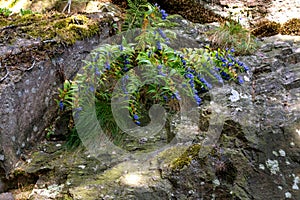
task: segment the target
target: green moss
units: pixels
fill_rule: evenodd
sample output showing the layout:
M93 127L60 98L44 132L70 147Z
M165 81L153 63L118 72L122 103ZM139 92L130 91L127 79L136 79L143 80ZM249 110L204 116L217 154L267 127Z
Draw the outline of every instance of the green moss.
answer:
M200 144L195 144L191 146L179 157L172 161L171 166L172 170L179 170L183 168L184 166L188 166L192 160L196 158L197 157L200 150L201 146Z
M26 34L34 38L39 38L43 40L53 39L60 43L66 44L70 45L75 43L77 40L81 40L85 38L93 36L99 32L99 26L97 22L89 18L84 15L79 15L69 16L64 14L56 13L52 13L48 14L30 14L22 16L15 15L10 18L0 16L0 28L10 26L19 27L15 30L20 34L17 35L22 35Z
M298 18L294 18L289 20L283 24L281 30L280 28L280 33L283 35L291 35L300 36L300 19Z

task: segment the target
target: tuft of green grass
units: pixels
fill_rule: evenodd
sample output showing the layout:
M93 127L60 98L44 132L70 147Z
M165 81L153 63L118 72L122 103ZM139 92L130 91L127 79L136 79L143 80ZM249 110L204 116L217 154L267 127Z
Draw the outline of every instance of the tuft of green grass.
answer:
M245 29L239 22L231 21L226 21L218 27L213 30L208 32L207 34L212 43L213 47L213 48L217 49L234 48L235 50L235 54L238 55L248 55L254 53L259 46L259 44L249 30Z
M98 121L100 126L103 130L106 135L117 145L121 139L120 137L122 136L121 131L121 130L116 123L113 115L111 109L110 101L105 100L101 100L98 95L98 97L95 102L95 107Z
M3 16L8 17L12 12L12 11L6 8L0 8L0 15L5 15Z
M82 143L80 138L75 127L72 127L70 130L70 132L67 137L66 140L65 147L66 145L67 149L75 149L81 145Z

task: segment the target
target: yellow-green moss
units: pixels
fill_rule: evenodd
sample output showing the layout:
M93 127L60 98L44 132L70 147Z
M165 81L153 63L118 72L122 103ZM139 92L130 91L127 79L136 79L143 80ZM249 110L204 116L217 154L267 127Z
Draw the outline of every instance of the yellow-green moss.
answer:
M16 31L21 34L19 35L26 34L34 38L39 38L43 40L53 39L60 43L68 44L74 44L77 40L81 40L96 34L99 32L99 27L98 22L89 18L84 15L77 15L69 16L64 14L56 13L52 13L50 14L30 14L22 16L17 15L7 18L0 15L0 29L7 26L15 26L19 28Z
M281 28L280 33L283 35L295 35L300 36L300 18L294 18L292 19L291 19L284 23Z
M191 146L179 157L172 161L171 166L172 170L179 170L183 168L184 166L188 166L192 160L196 158L197 157L200 150L201 146L200 144L195 144Z

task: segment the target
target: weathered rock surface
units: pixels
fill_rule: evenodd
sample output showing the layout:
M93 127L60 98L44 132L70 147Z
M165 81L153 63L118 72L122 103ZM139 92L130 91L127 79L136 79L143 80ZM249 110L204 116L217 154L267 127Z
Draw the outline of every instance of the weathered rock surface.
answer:
M83 41L78 41L71 47L67 48L60 46L54 41L49 40L17 38L12 44L1 44L0 92L1 105L0 106L0 161L1 165L0 168L4 168L7 173L27 149L29 149L44 137L46 127L50 125L57 113L57 106L54 100L57 96L57 88L60 87L64 79L70 79L75 75L89 51L96 47L102 40L110 35L112 28L110 23L111 19L99 22L100 32L92 37ZM5 36L6 29L0 29Z
M212 118L215 106L220 106L224 123L216 143L212 146L204 146L203 139L207 134L207 121L196 126L184 121L174 126L175 133L181 136L195 134L193 139L188 138L173 146L167 146L159 151L143 156L148 147L153 146L150 139L134 143L137 147L131 149L131 154L127 157L120 157L114 152L107 152L95 159L88 150L81 148L75 151L65 151L61 143L45 142L23 162L18 163L19 168L10 176L10 182L7 186L17 199L74 199L78 200L111 199L247 199L299 199L300 155L300 112L299 55L300 43L298 38L277 36L262 39L263 46L253 55L237 58L250 66L250 73L244 74L246 82L242 85L228 84L215 88L205 102L204 107L211 107L202 119L207 118L209 123L213 124L217 118ZM201 47L203 42L209 43L204 36L194 31L195 25L183 19L182 26L177 32L183 36L179 39L184 43L184 36L189 38L187 44L197 44ZM20 193L16 181L23 178L28 177L26 182L22 182L29 188ZM196 25L198 29L206 29L208 25Z

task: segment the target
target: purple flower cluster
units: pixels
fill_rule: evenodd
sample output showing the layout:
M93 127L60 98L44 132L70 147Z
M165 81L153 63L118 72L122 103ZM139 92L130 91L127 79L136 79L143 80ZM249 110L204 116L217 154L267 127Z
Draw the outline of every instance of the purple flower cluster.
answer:
M119 47L120 51L123 51L124 49L123 45L120 45Z
M197 105L200 105L202 100L201 99L198 95L198 91L195 89L194 76L192 72L194 71L189 69L188 68L187 73L185 76L188 80L188 84L189 82L190 86L192 89L194 95L193 96L196 101Z
M217 70L215 66L215 69L216 70L212 70L210 71L212 75L216 78L217 78L217 79L219 83L223 83L223 79L222 78L219 74L219 73L216 72L220 70Z
M82 110L82 107L79 107L74 110L75 111L74 114L75 112L74 116L76 120L77 119L79 118L79 114Z
M64 105L63 100L60 100L59 105L60 110L63 111L64 109Z
M163 31L163 29L162 31L159 27L158 30L158 32L161 37L165 40L165 44L169 45L170 43L170 39L168 38L167 37L165 33Z
M239 76L237 78L239 84L243 84L244 82L244 81L243 77Z
M162 20L166 20L166 19L168 15L165 10L161 9L160 12L162 15Z
M165 20L168 15L165 10L159 8L161 7L156 3L153 5L158 8L158 9L162 15L162 20Z
M157 67L158 71L158 74L165 77L166 75L166 74L162 72L162 65L158 65Z
M158 32L163 39L166 39L167 38L164 32L159 28L158 27Z
M175 98L180 101L181 99L181 98L178 91L174 91L176 92L170 97L173 99Z
M100 76L101 74L98 68L99 67L95 67L95 74L96 76Z
M123 71L126 72L129 70L128 66L126 66L130 64L130 63L128 55L124 55L123 58L124 64Z
M134 114L133 117L135 124L140 125L141 124L139 120L139 116L136 114Z
M161 51L162 49L161 43L158 41L156 43L157 50Z
M106 60L104 67L106 68L104 69L110 70L110 63L107 61Z
M231 53L234 53L235 51L233 48L229 50L230 49L226 48L226 52L224 56L220 55L219 56L218 51L215 56L219 63L222 69L218 68L215 68L218 73L220 73L222 79L223 78L225 80L230 80L232 77L237 77L237 78L236 81L240 84L244 83L244 81L242 77L241 76L237 76L237 72L245 72L249 71L249 67L242 62L238 60L231 55ZM215 75L213 76L217 77L219 81L220 79Z
M186 67L186 60L185 60L183 55L180 56L181 60L181 61L184 67Z
M207 82L205 78L200 78L200 74L198 77L201 82L209 89L213 88L212 87L212 85L208 82Z

